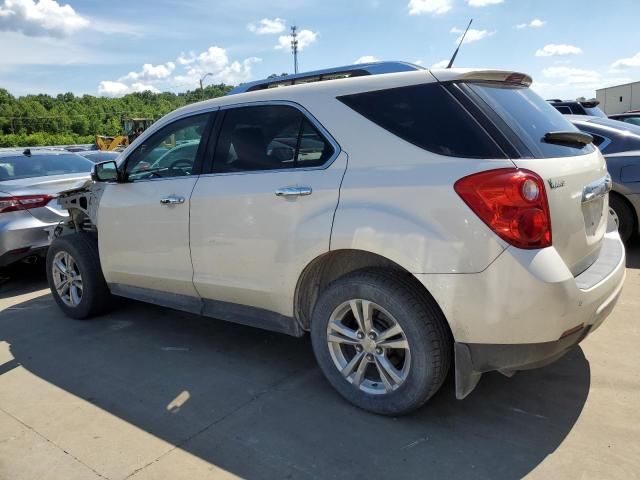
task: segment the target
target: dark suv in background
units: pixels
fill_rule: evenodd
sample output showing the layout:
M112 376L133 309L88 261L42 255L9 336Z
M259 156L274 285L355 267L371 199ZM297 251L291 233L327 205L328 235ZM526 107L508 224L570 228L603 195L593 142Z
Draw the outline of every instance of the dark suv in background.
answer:
M558 110L561 114L586 115L607 118L607 116L598 106L600 102L596 100L586 101L575 101L555 99L548 100L548 102Z

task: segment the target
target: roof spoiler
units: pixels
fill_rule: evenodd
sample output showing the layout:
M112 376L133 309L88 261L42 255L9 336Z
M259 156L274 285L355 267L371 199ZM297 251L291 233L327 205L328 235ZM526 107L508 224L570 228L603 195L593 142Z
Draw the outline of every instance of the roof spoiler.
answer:
M523 73L509 71L487 70L476 70L467 72L461 74L457 79L463 81L497 82L502 83L521 86L528 87L532 84L532 77Z

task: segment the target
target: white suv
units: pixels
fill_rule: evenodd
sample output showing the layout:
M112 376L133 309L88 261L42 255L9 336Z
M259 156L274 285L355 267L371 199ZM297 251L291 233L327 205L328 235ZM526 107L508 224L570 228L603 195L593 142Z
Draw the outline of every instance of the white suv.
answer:
M394 415L408 412L422 405L439 389L453 366L457 398L463 398L474 389L483 372L496 370L506 374L543 365L560 357L600 325L618 300L625 276L625 251L608 211L609 179L602 154L549 104L529 90L530 77L511 72L452 69L368 75L242 93L184 107L164 117L126 149L119 161L96 164L93 183L59 198L74 220L57 228L47 261L49 285L59 306L68 316L84 319L105 311L114 295L298 336L310 331L317 362L331 384L352 403L369 411Z

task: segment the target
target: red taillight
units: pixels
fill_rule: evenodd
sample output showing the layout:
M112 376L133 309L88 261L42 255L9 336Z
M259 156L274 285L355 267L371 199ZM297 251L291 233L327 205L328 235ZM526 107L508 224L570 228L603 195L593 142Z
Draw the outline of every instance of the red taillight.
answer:
M552 244L550 214L543 180L536 174L528 170L508 169L498 169L483 172L462 178L455 183L454 189L471 209L498 235L513 246L526 249L546 248Z
M0 213L13 212L11 211L23 210L42 207L48 204L53 197L49 195L27 195L23 196L0 197Z

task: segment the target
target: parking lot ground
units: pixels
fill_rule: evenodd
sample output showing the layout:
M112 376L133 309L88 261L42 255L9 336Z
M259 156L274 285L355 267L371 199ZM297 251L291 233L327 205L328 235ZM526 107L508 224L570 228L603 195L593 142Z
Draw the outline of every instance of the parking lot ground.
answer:
M640 479L640 244L629 249L626 286L617 308L600 329L555 364L539 370L520 373L510 379L497 374L486 374L476 390L464 401L455 400L451 381L423 408L409 417L387 418L369 414L347 404L327 384L316 367L308 338L298 339L246 327L201 318L135 302L123 302L110 315L84 322L65 319L51 299L41 270L19 272L0 285L0 480L90 479L197 479L201 478L298 479L329 478L356 480L361 478L538 479Z

